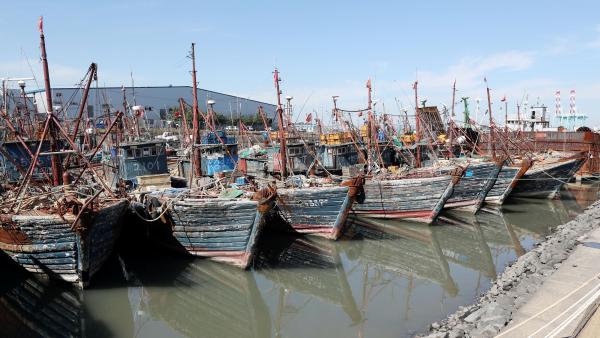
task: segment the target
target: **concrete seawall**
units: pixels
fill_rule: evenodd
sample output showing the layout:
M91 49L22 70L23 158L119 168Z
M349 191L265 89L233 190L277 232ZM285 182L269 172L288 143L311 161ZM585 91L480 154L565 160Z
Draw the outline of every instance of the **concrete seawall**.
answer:
M554 233L546 237L545 241L537 244L535 248L522 256L497 277L488 292L481 296L475 304L463 307L439 323L432 323L430 332L422 335L428 337L493 337L505 330L512 331L505 337L526 336L536 331L536 326L541 327L551 320L544 321L536 317L537 322L528 319L538 308L543 310L549 305L548 298L556 298L554 311L569 307L569 300L561 301L560 295L553 283L565 283L562 292L569 295L570 289L576 289L583 283L579 277L583 275L597 275L600 271L600 263L596 270L592 261L589 265L585 264L585 259L598 261L600 257L600 250L592 249L598 251L598 259L584 250L590 250L582 245L591 234L594 241L600 238L600 200L587 208L573 220L557 227ZM531 328L528 332L525 325L518 323L526 320ZM550 281L554 276L561 281ZM570 275L573 279L571 284L568 280ZM579 271L570 271L578 267ZM570 262L563 262L571 257ZM543 286L548 282L548 287Z

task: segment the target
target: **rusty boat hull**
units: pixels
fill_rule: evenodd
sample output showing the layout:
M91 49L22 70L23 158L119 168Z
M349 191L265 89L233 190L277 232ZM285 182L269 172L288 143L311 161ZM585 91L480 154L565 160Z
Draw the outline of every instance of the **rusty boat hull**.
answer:
M355 197L352 192L353 187L345 186L322 186L320 187L294 188L278 189L277 211L282 218L298 233L315 235L335 240L341 236L346 220L354 202Z
M28 211L17 214L6 214L1 216L0 239L0 249L23 268L33 273L76 284L82 288L88 286L92 277L103 265L112 252L121 232L122 226L121 219L128 209L130 201L120 200L92 212L85 220L81 219L78 227L71 226L76 219L75 215L67 214L62 216L42 211Z
M364 202L353 204L353 214L364 217L390 219L401 219L423 223L432 223L443 208L446 202L452 194L457 181L453 175L446 175L436 177L391 179L367 179L364 185L365 197Z
M502 205L506 199L510 194L518 182L531 166L531 161L524 161L520 166L512 166L506 165L502 167L494 184L488 193L485 198L485 204Z
M173 200L170 208L158 219L148 224L148 235L152 241L171 250L190 255L207 258L214 261L225 263L245 269L251 265L257 249L257 243L265 224L265 219L270 211L270 204L248 199L222 198L184 198Z
M489 162L472 162L468 164L460 180L454 188L453 193L444 206L445 209L458 209L475 213L480 209L488 193L492 188L502 167L502 163Z
M587 158L575 158L562 161L557 161L553 163L542 163L533 165L518 182L512 192L511 196L534 198L546 198L551 199L555 197L563 185L572 179L577 172L586 162Z

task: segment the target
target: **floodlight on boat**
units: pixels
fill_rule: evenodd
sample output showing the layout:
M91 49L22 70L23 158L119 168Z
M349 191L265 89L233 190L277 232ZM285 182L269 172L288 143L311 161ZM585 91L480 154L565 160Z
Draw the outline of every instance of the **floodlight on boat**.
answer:
M24 87L25 89L26 84L27 83L23 80L19 80L18 82L18 86L23 89Z
M217 102L215 100L211 99L210 98L207 102L208 105L213 105Z
M144 111L144 106L138 105L134 106L132 108L133 111Z

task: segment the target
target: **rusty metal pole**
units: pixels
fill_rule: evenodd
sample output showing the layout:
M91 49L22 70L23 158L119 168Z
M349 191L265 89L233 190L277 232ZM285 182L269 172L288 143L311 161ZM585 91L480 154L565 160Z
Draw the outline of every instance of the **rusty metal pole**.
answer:
M84 109L86 106L90 87L96 73L96 64L92 63L90 66L88 71L89 77L86 83L78 111L77 117L76 118L72 136L71 139L72 142L75 142L76 140ZM65 165L69 165L70 154L68 154L65 161Z
M102 145L115 126L118 125L123 115L123 113L121 112L117 112L117 115L115 119L111 124L110 126L105 132L103 136L92 153L89 157L89 160L93 159L93 158L100 149ZM85 168L84 170L80 172L80 173L74 181L74 184L78 183L79 180L82 176L85 171Z
M489 137L489 148L492 154L492 158L496 161L496 152L493 133L493 121L491 105L490 89L487 82L487 79L484 79L486 84L487 96L488 103L489 123L489 128L490 132Z
M46 103L47 113L54 116L53 109L52 96L48 66L47 55L45 45L45 39L43 31L43 17L40 17L39 22L40 40L41 56L44 76ZM58 151L58 135L55 124L51 124L49 132L50 134L50 146L53 153L51 156L51 161L53 185L57 186L61 184L62 174L62 170L59 155L55 153Z
M198 177L202 177L201 164L202 160L201 155L202 157L201 149L198 144L200 141L199 112L197 92L196 68L195 61L195 43L192 43L191 47L192 69L193 95L193 142L192 149L193 149L191 162L192 166L192 173L194 173L190 175L190 189L193 179L194 175Z
M185 109L185 102L183 98L180 98L179 101L183 124L184 142L183 144L186 145L189 143L189 135L188 124Z
M415 95L415 108L416 130L415 142L416 146L416 161L415 165L418 169L421 165L421 154L419 142L420 142L420 117L418 107L418 81L415 81L413 87Z
M93 166L86 156L79 151L77 149L74 143L70 139L67 132L63 129L59 123L58 119L53 115L52 121L58 130L69 144L70 146L75 152L82 160L87 168L91 171L93 175L100 183L103 187L106 192L112 197L116 197L115 195L93 167Z
M454 123L455 111L455 104L456 84L456 79L453 84L452 102L451 111L450 124L449 129L449 133L450 149L453 150L453 136L454 132L453 127Z
M281 93L279 83L280 82L278 69L276 67L274 73L274 78L275 86L277 93L277 102L278 126L279 131L278 131L280 143L280 164L281 176L284 180L287 176L287 167L286 150L285 127L283 117L283 110L281 102Z
M372 111L371 80L369 79L366 86L368 91L368 103L367 110L368 108L367 117L367 157L368 173L370 173L372 168L372 154L371 156L372 150Z
M90 66L88 71L89 77L84 88L84 92L83 92L81 101L76 120L74 128L73 135L71 139L74 142L77 136L84 109L86 107L88 96L92 81L93 81L95 76L97 67L95 63L92 63Z
M26 117L26 122L28 126L28 135L26 135L30 138L34 137L33 125L33 121L32 123L30 112L28 108L26 92L25 91L25 83L24 81L21 83L19 83L21 90Z
M504 100L505 104L505 132L508 132L508 110L507 112L508 99L507 101L505 96L505 102Z

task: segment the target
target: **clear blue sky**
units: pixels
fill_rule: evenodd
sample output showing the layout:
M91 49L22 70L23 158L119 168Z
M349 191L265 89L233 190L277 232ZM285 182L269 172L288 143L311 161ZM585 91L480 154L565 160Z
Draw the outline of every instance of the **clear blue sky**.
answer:
M568 111L568 92L576 88L579 111L590 114L590 125L600 125L597 109L600 105L600 4L594 1L471 1L416 1L410 2L384 1L148 1L41 1L13 2L0 10L0 28L3 33L0 61L0 77L31 75L24 56L28 57L36 72L40 70L37 25L38 15L43 15L53 86L68 86L78 82L92 61L99 63L100 84L113 85L130 84L129 73L133 70L136 85L187 85L191 83L187 54L192 41L196 42L199 87L274 102L272 68L278 65L284 80L282 87L286 95L294 95L298 111L329 110L332 95L340 95L340 106L353 108L366 106L365 81L372 77L376 97L389 112L397 112L395 98L408 109L413 107L411 84L418 76L421 96L433 104L450 103L452 82L456 77L459 95L485 99L484 75L488 78L497 110L499 99L506 94L512 108L527 95L533 104L539 98L554 111L554 91L562 90L563 111Z

